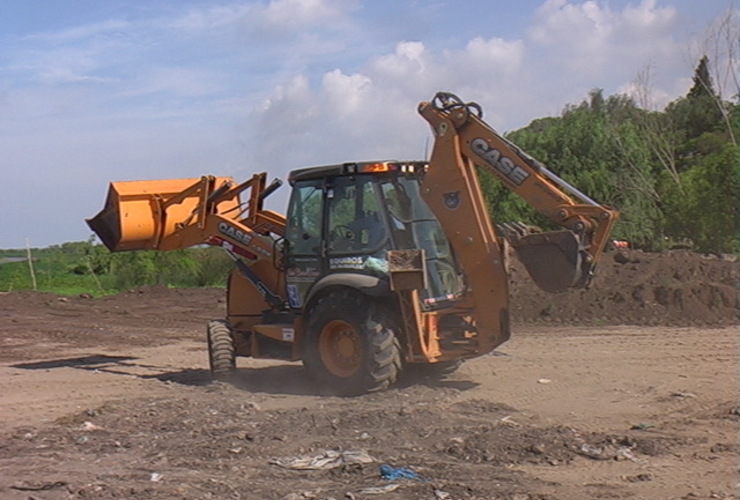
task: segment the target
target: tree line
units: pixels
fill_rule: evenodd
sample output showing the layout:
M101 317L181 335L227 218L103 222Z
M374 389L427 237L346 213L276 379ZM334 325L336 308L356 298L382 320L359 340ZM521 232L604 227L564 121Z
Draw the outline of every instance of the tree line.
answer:
M710 72L710 60L704 55L697 65L690 90L686 95L670 103L661 111L652 111L638 105L634 98L621 94L605 97L600 89L593 90L582 103L567 106L560 116L537 119L524 128L506 134L507 138L566 180L596 200L621 210L621 218L615 228L614 237L628 241L635 247L653 251L676 247L686 247L699 252L730 253L740 251L740 227L738 223L738 209L740 202L740 149L736 140L740 135L740 88L730 101L723 100L715 88ZM519 220L540 225L549 224L525 203L494 180L483 175L482 184L493 217L497 222Z

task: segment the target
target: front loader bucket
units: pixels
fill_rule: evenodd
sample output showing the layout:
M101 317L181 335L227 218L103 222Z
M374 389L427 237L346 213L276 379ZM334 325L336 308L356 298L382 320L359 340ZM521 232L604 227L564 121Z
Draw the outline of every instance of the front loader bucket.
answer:
M569 288L586 286L590 278L590 267L583 259L584 252L576 234L567 230L558 231L534 233L516 238L512 243L518 258L525 267L533 280L539 287L548 292L561 292Z
M202 202L200 193L192 188L203 179L175 179L169 180L111 182L104 209L94 217L86 221L108 249L113 252L131 250L157 249L161 240L177 231L178 225L189 219ZM234 179L228 178L216 178L216 186ZM182 199L173 200L176 196Z

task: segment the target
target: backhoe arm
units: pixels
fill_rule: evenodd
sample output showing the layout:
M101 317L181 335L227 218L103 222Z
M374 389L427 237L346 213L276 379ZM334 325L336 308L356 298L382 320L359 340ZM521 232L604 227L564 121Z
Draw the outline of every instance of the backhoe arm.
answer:
M482 120L480 107L474 103L464 103L452 94L438 93L432 101L419 104L419 113L431 124L435 137L435 144L427 175L424 181L424 195L450 236L453 247L485 253L490 251L487 247L496 241L495 230L490 220L476 176L476 168L483 168L491 172L507 187L548 218L567 229L543 234L521 224L501 225L504 233L535 282L546 291L560 291L573 287L586 287L590 281L594 267L606 246L618 212L594 201L554 174L495 131ZM460 232L460 224L472 217L477 228L464 234ZM463 265L468 273L479 273L479 267L467 267L463 260Z

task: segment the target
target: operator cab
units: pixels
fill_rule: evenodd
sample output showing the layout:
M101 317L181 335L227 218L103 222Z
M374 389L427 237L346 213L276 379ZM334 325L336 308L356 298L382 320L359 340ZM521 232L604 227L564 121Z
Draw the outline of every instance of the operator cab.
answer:
M427 166L426 162L411 162L378 162L350 163L297 170L289 175L292 192L287 214L286 241L286 284L291 309L302 308L313 287L330 277L335 284L346 278L348 284L361 279L363 284L375 283L373 294L390 294L388 250L424 249L427 287L422 293L424 308L434 309L457 297L462 291L462 281L449 241L434 215L420 196L419 183Z

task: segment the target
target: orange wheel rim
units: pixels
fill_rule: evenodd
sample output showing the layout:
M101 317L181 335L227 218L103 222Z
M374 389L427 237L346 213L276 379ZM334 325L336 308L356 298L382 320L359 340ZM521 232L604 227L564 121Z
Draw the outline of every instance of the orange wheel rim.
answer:
M333 375L341 377L350 377L360 368L362 360L362 352L359 334L351 324L342 320L332 320L324 326L320 334L319 343L320 354L323 364Z

